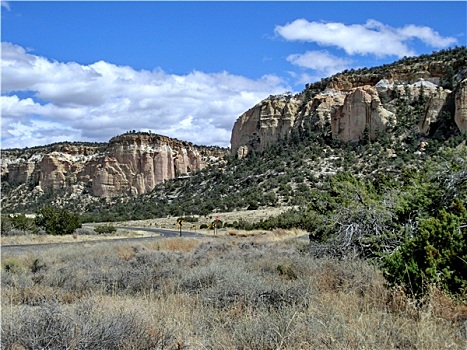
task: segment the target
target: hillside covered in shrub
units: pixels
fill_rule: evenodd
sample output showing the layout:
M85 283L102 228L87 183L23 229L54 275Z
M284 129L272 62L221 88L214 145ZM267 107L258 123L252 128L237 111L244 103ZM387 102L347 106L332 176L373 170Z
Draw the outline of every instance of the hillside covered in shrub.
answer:
M47 192L36 201L15 204L14 212L35 212L49 205L62 207L81 215L81 222L108 222L173 216L178 217L206 216L218 212L275 207L290 207L289 211L259 222L253 222L246 219L233 223L225 223L240 229L253 229L298 228L308 231L312 243L323 244L321 252L335 256L356 256L378 260L385 269L388 281L410 287L413 294L421 293L428 283L435 283L454 293L464 293L466 288L467 254L467 157L466 134L457 127L452 111L446 108L426 132L417 127L430 98L420 87L418 96L400 96L393 101L397 123L374 137L364 136L356 142L345 142L333 137L330 124L316 125L311 117L259 153L251 149L243 160L235 154L225 157L224 161L184 177L169 180L156 186L151 192L137 196L120 196L109 198L69 196L58 190ZM392 69L407 71L411 67L434 67L430 62L447 62L445 66L436 64L443 87L455 90L467 73L467 48L458 48L420 57L402 60L387 66L342 73L321 82L324 86L345 82L355 82L375 75L378 79ZM324 87L317 83L306 87L303 94Z

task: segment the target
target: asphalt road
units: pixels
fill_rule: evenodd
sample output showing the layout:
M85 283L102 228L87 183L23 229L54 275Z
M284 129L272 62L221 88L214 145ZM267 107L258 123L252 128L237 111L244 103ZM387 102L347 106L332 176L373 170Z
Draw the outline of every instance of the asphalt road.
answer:
M148 238L168 238L179 237L179 231L177 230L168 230L166 229L148 228L130 227L120 226L114 226L118 229L130 230L141 231L149 232L157 235L159 236L151 237L145 237L137 238L135 239ZM182 229L182 237L198 237L202 235L189 231L183 231Z
M19 255L30 252L40 250L43 252L61 246L73 245L78 246L82 246L86 245L87 247L100 244L109 244L126 242L124 243L138 243L157 240L159 239L168 238L179 237L179 231L153 228L125 227L117 227L115 228L120 229L149 232L155 234L152 236L129 238L107 239L79 242L48 243L38 244L16 245L1 245L1 252L2 256L10 256ZM200 237L201 235L194 232L184 231L182 229L182 237Z

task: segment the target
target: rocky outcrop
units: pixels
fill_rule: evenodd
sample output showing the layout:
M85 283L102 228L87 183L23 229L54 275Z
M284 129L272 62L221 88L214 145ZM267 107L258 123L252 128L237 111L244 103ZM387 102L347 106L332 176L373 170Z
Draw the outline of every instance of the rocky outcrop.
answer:
M464 79L459 85L455 95L455 121L459 129L464 132L467 132L467 79Z
M430 130L430 126L438 120L441 113L443 109L449 103L448 99L451 93L451 90L445 90L436 86L428 91L426 100L425 105L424 113L421 119L419 120L418 125L420 131L425 134L428 134ZM418 93L420 93L420 89L418 89Z
M237 155L241 158L245 157L252 149L259 152L264 151L267 146L277 141L278 139L286 137L290 131L294 126L298 110L303 102L290 96L282 96L269 98L263 101L252 108L239 117L235 123L232 131L231 144L232 153Z
M374 86L366 85L353 88L345 85L345 90L326 89L306 101L306 92L286 99L282 96L268 98L251 109L238 118L233 129L231 139L232 154L242 158L252 151L261 152L269 145L287 137L292 129L303 126L303 121L308 117L312 117L314 128L323 128L330 120L332 136L344 142L351 142L361 140L367 130L369 138L375 139L379 131L383 133L390 127L395 126L398 122L396 117L397 105L402 101L409 106L416 104L421 95L424 97L423 111L417 123L421 133L429 134L431 126L439 119L441 112L449 105L451 91L443 88L422 78L411 84L405 84L386 79L377 82ZM466 130L466 84L462 83L457 91L456 96L456 107L455 118L460 130Z
M7 150L2 152L2 180L11 185L26 184L30 187L41 191L52 190L71 190L76 189L89 191L92 195L102 197L110 197L118 195L137 195L149 192L158 184L167 180L201 170L209 164L218 161L223 158L227 150L215 147L204 147L196 146L190 143L158 135L146 133L137 133L121 135L110 140L108 144L103 144L94 147L70 144L55 145L48 147L39 147L34 149L16 150Z
M13 184L18 184L32 182L37 182L38 180L33 177L34 171L36 167L36 163L27 161L20 163L13 163L8 166L9 167L4 169L9 173L10 182ZM2 166L2 175L4 170Z
M60 153L54 152L55 153L45 154L42 159L38 164L39 181L38 186L42 189L51 189L56 190L66 186L66 178L71 168L71 162L64 157L62 157Z
M455 95L455 109L452 100L453 92L432 82L439 81L438 77L425 79L428 74L417 74L425 76L411 83L396 81L392 79L382 79L371 85L355 86L355 81L351 82L345 80L332 82L332 88L326 87L323 91L315 92L310 84L305 91L292 97L274 96L261 102L238 118L232 131L231 142L232 154L242 158L252 151L261 152L271 143L287 138L292 129L303 127L304 120L311 117L315 128L323 128L330 120L332 137L345 142L359 141L366 136L374 140L379 133L384 133L389 129L404 121L397 120L398 105L405 104L408 112L417 118L414 122L422 134L430 134L432 125L436 125L444 111L453 111L455 120L460 131L467 131L467 79L459 83ZM309 97L311 91L315 94Z
M295 115L289 115L285 118L281 113L273 113L268 121L267 133L264 132L263 109L267 105L281 105L284 96L272 96L241 116L234 125L231 138L232 153L242 157L252 150L262 151L266 145L287 137L293 128L300 132L306 126L328 135L329 123L333 138L348 142L360 140L364 137L375 138L379 132L384 133L400 126L405 129L414 131L416 126L422 135L441 135L448 130L455 131L452 127L454 121L461 132L467 131L467 79L467 51L464 46L417 57L404 58L396 62L377 67L347 70L311 84L306 84L305 90L289 99L294 102ZM276 124L279 130L273 130ZM314 133L302 133L310 136Z
M346 97L344 103L331 117L331 128L333 136L345 142L360 140L364 135L366 129L368 132L368 137L375 140L377 131L385 131L391 119L394 119L394 114L383 107L377 91L375 87L367 86L354 89Z
M91 184L92 184L92 194L101 197L110 197L116 194L120 194L124 193L129 194L137 194L139 189L132 187L128 177L131 179L132 174L129 170L127 165L121 164L114 158L106 156L99 160L97 165L88 165L94 170L93 172Z

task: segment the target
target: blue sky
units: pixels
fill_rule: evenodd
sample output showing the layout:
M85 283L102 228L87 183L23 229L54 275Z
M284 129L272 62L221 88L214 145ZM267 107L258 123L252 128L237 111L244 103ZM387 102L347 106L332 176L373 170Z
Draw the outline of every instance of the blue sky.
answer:
M61 141L106 141L111 137L129 130L147 130L200 144L229 145L231 128L239 115L269 95L292 91L301 91L305 83L315 81L344 69L378 65L395 61L401 57L422 54L457 45L466 45L466 2L316 2L84 2L10 2L2 2L1 12L2 70L2 148L33 146Z

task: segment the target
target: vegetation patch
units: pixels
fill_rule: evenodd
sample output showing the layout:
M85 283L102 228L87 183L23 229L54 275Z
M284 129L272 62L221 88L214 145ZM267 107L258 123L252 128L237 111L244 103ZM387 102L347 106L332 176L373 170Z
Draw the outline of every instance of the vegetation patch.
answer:
M275 242L227 236L200 240L180 238L164 241L159 245L127 244L101 244L79 251L71 247L52 249L41 255L40 250L24 256L13 257L2 255L1 291L2 321L1 347L6 349L19 348L48 348L155 349L200 348L223 349L269 349L324 348L379 348L390 349L411 348L434 349L450 348L461 349L465 344L462 327L466 314L465 304L435 288L429 291L423 303L417 303L400 289L388 287L381 272L364 260L339 260L315 257L307 250L307 241L291 240Z

